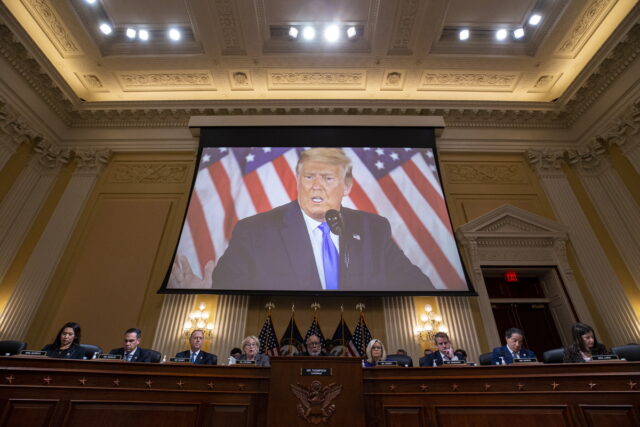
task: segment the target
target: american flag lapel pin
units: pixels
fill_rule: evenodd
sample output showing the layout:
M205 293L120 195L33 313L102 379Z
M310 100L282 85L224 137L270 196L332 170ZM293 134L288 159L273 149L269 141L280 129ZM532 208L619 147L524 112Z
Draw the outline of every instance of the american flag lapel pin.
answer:
M353 234L353 239L357 240L361 240L361 238L359 234Z

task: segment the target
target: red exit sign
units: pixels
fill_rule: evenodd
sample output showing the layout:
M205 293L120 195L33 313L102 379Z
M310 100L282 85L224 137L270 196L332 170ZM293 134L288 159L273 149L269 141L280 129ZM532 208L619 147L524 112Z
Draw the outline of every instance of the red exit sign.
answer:
M516 271L505 271L503 275L504 278L506 282L511 283L517 282L519 281L518 276Z

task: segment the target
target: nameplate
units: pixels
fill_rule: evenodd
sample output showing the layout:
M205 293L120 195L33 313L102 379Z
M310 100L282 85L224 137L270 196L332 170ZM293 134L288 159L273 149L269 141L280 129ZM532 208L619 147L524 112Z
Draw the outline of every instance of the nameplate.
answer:
M256 361L254 360L239 360L235 363L238 365L256 365Z
M301 376L332 376L332 368L301 368Z
M462 360L445 360L444 362L443 360L443 365L466 365L467 363L466 361Z
M538 362L537 358L533 357L534 358L514 358L513 361L515 363L533 363Z
M109 354L101 354L97 357L100 359L109 360L118 360L122 359L122 357L121 355Z
M613 360L617 360L619 359L617 355L613 354L608 354L604 355L593 355L592 358L593 361L602 361Z
M20 353L21 355L36 356L46 356L46 351L25 350L24 350L23 349Z
M398 361L392 361L388 360L390 361L377 361L376 364L378 366L398 366Z
M170 357L170 362L183 363L188 363L190 362L190 358L180 357L172 357L171 359Z

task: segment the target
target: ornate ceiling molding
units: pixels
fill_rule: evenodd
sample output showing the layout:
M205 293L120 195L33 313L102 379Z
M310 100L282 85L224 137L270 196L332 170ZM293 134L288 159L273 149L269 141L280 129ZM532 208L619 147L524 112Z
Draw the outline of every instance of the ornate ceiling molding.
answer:
M26 48L24 44L18 41L8 26L0 22L0 53L19 75L23 77L41 98L61 119L67 126L75 128L105 128L125 127L150 128L185 127L191 115L396 115L409 116L440 115L444 117L448 127L513 128L546 128L561 129L570 127L638 57L640 50L640 23L631 27L624 40L617 45L609 55L591 68L596 70L585 82L580 90L568 90L576 95L564 105L560 102L552 103L435 101L393 100L286 100L210 101L91 103L76 98L61 79L54 79L57 75L52 67L40 57L38 62L29 54L29 49L37 49L33 44ZM100 90L100 76L82 76L84 84L92 86L92 90ZM556 77L541 76L541 86ZM241 80L237 89L248 89L245 80ZM494 80L475 79L484 82ZM209 76L210 81L213 86L213 78Z

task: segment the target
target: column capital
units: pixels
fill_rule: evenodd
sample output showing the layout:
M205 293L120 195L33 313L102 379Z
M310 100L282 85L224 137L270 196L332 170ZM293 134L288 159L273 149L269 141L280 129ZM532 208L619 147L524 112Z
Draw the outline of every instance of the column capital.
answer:
M37 131L32 128L28 122L18 115L12 107L7 103L0 99L0 140L8 141L16 145L19 145L26 142L41 139L43 138Z
M542 151L533 149L529 149L526 153L529 164L538 174L540 176L544 178L560 178L564 177L564 172L562 169L562 165L565 160L565 150L546 150Z
M598 176L609 170L613 167L605 145L604 146L600 140L595 140L591 145L578 150L568 150L566 155L568 164L575 168L578 172L586 176Z
M77 165L76 173L79 173L89 175L99 174L108 163L112 155L112 151L109 149L81 148L77 148L73 150L75 156L74 159Z

